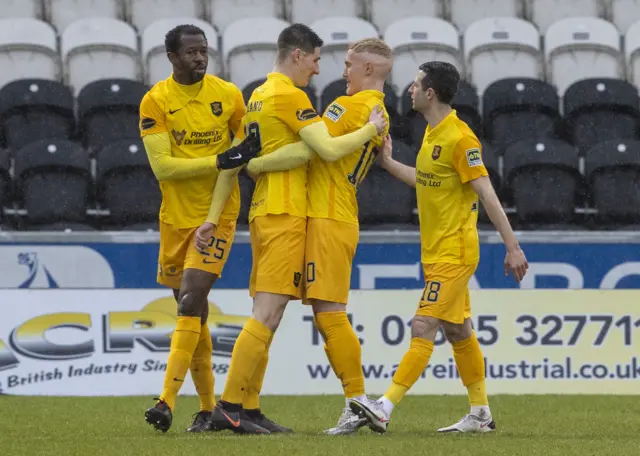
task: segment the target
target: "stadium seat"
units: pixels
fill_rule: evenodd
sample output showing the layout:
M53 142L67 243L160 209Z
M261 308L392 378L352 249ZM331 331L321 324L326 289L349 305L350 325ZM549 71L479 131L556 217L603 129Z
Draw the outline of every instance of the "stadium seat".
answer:
M86 216L86 211L89 198L91 181L89 156L79 144L64 140L49 140L45 139L28 144L16 152L14 164L15 187L19 203L28 213L27 218L30 223L83 222Z
M440 0L369 0L370 4L369 8L371 20L376 27L382 32L386 30L392 23L410 16L443 17L445 12L444 2Z
M482 157L483 163L488 173L493 186L497 194L500 195L501 191L501 178L497 152L493 146L488 142L484 140L481 140L482 150ZM483 205L480 203L479 208L478 220L479 224L490 224L482 229L488 229L493 230L495 229L491 223L489 218Z
M416 228L410 226L413 219L413 210L415 206L415 190L402 182L374 163L358 189L357 196L359 211L359 220L363 228L384 229L397 229ZM407 165L415 167L416 159L416 154L410 147L398 141L394 141L392 154L395 159Z
M442 19L426 17L412 17L399 20L389 25L384 32L384 39L394 52L394 62L391 77L392 82L398 90L402 90L407 84L414 80L420 64L433 60L439 60L448 62L456 66L460 72L463 68L463 62L458 32L454 26Z
M29 18L40 19L44 17L43 5L41 0L3 0L0 4L0 18Z
M519 0L450 0L451 20L456 27L463 32L473 23L481 19L493 17L524 17L524 12L523 3Z
M481 96L486 88L497 79L518 77L539 78L543 75L542 68L540 37L534 25L522 19L506 17L484 18L475 22L469 26L464 34L464 41L466 70L467 74L465 79L473 83Z
M313 22L324 18L340 16L341 17L360 17L364 16L364 0L285 0L289 17L292 23L302 23L309 24Z
M240 192L240 198L241 204L240 211L237 223L243 225L248 225L249 224L248 220L249 212L251 204L253 192L255 187L255 183L245 172L241 172L238 179Z
M201 0L126 0L131 22L137 29L140 32L152 23L160 19L170 18L178 16L183 17L204 18L204 6Z
M79 93L78 99L79 135L85 147L91 150L96 150L105 145L121 139L140 137L138 126L139 118L139 105L148 88L143 84L135 81L118 79L110 79L92 82Z
M223 33L227 26L233 22L244 18L271 17L284 18L284 6L281 0L205 0L207 7L207 20L214 25L220 33Z
M559 101L556 91L551 85L539 80L524 78L510 78L497 81L490 85L484 93L483 106L483 115L486 135L488 139L498 148L503 148L515 142L526 139L555 138L560 118L559 111Z
M63 222L59 222L57 223L31 224L27 225L26 230L29 231L33 231L44 232L48 231L61 232L73 232L96 231L96 228L90 225L85 223Z
M150 222L157 218L161 200L161 195L158 183L150 166L142 141L138 139L125 139L110 144L101 149L96 155L96 172L97 198L110 213L109 219L111 223L118 225L128 225L133 223Z
M623 77L620 35L614 25L602 19L596 18L570 18L558 21L549 26L545 35L545 56L547 64L547 80L553 83L556 87L560 97L564 96L566 89L575 82L581 79L602 77L603 78L618 78Z
M624 38L625 60L627 71L626 79L638 87L640 87L640 21L637 21L630 26L626 33Z
M638 138L640 114L638 110L640 100L637 89L628 82L621 80L601 78L580 81L567 88L563 102L563 109L567 133L573 144L583 152L599 142L611 139L633 139Z
M58 53L56 33L49 24L33 18L0 19L0 66L2 70L0 74L0 87L10 82L21 79L36 77L43 79L59 80L61 76Z
M320 94L329 83L341 77L345 67L344 63L345 55L350 43L366 38L378 37L378 32L372 24L362 19L353 17L329 17L311 23L310 27L323 39L324 43L322 50L320 63L320 74L313 77L313 85Z
M581 189L581 180L579 170L579 162L577 150L565 142L554 139L524 140L510 145L506 150L504 156L504 181L509 198L516 207L519 220L524 223L571 223L575 215L575 209Z
M339 79L328 84L325 88L321 95L320 109L319 112L324 112L329 105L338 97L346 95L346 79ZM397 112L397 108L398 100L393 89L389 84L385 83L383 90L385 97L384 101L387 111L392 112Z
M531 21L537 26L541 33L545 33L549 26L555 22L568 18L579 17L583 18L588 17L598 17L604 15L604 9L599 0L531 0L529 8Z
M172 72L172 66L167 57L165 45L165 36L169 30L178 25L187 23L195 25L199 27L204 31L207 38L209 60L208 64L207 73L217 75L223 73L222 59L218 47L219 38L215 29L209 24L201 19L178 17L176 18L162 19L154 22L145 28L141 37L141 48L145 71L145 81L151 86L157 82L170 76Z
M66 28L71 23L81 19L95 17L107 17L115 19L124 19L124 5L118 0L44 0L48 21L57 29L58 33L62 33Z
M640 221L640 140L611 140L597 144L588 150L585 159L585 176L589 184L591 201L598 212L598 222L610 225L618 223L636 223Z
M246 104L251 96L254 90L265 82L267 78L260 78L260 79L253 81L243 88L242 87L243 98ZM315 109L317 105L317 96L314 89L311 85L307 85L309 86L299 88L306 93Z
M69 139L75 132L74 100L70 89L58 82L40 79L26 79L9 83L0 90L0 121L1 131L7 147L15 150L33 141L48 138Z
M239 87L243 87L273 71L276 54L276 47L277 39L281 31L289 25L286 21L275 18L245 18L234 22L227 26L223 35L223 53L227 78ZM246 30L251 30L253 34L247 34Z
M461 80L458 85L458 90L452 102L452 108L456 110L458 117L469 125L476 135L480 137L483 136L482 119L479 112L479 99L475 87L463 80ZM409 95L409 106L411 109L411 99Z
M4 217L4 208L7 207L12 200L11 177L10 172L11 166L9 150L5 149L0 149L0 221L2 221Z
M118 78L136 80L141 80L141 70L138 49L138 39L135 31L131 26L124 22L109 18L90 18L77 21L69 25L61 35L61 53L67 81L76 94L89 83L103 79L113 79Z
M627 32L630 26L637 22L640 18L640 0L611 0L611 15L612 21L619 31L623 33Z

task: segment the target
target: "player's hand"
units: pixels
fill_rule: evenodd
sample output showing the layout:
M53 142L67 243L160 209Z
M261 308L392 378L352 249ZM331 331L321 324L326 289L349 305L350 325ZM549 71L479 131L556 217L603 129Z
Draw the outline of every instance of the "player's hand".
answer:
M377 160L379 165L384 168L386 164L392 160L392 138L388 133L383 139L383 145L379 152Z
M388 123L384 116L384 112L378 104L372 111L369 118L369 122L374 124L377 130L378 135L383 134L386 127L387 127Z
M524 253L518 245L516 248L508 249L505 258L504 262L505 276L508 276L511 271L519 284L527 272L529 266Z
M261 149L259 139L253 135L249 135L243 142L236 146L229 149L225 152L217 156L217 166L219 170L232 169L242 166L257 156Z
M213 237L216 226L212 223L206 222L196 230L195 237L195 246L198 251L204 251L208 248L209 244L209 240Z

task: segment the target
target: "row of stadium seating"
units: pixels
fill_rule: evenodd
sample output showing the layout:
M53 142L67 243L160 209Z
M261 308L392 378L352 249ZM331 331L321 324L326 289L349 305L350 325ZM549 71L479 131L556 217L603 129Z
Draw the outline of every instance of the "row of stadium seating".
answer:
M5 223L16 228L41 229L52 223L92 223L105 229L146 228L155 223L160 201L160 193L140 140L121 140L105 147L92 160L79 144L60 139L36 141L20 149L13 160L4 150L0 155L0 204L3 208ZM600 227L623 223L640 223L640 141L610 141L597 145L584 160L580 159L576 149L561 140L543 139L521 141L507 148L503 157L498 157L490 145L484 142L484 160L494 184L504 202L510 207L518 227L545 224L551 227L576 223L586 215ZM415 228L415 191L375 165L358 191L360 210L359 216L364 229ZM241 175L242 211L239 222L246 225L253 183L248 177ZM393 154L397 160L415 167L416 151L399 141L395 141Z
M412 17L393 22L381 35L394 51L395 60L390 82L398 95L415 75L417 66L427 60L444 60L453 63L480 94L495 80L507 77L526 77L545 80L554 85L562 97L568 87L579 79L602 77L626 79L638 86L640 77L640 20L631 26L622 39L615 25L602 19L585 17L563 19L550 25L541 37L534 25L522 19L505 17L485 18L471 24L461 36L455 26L441 19L428 17ZM202 27L209 37L210 57L209 72L222 75L242 88L272 71L277 37L288 22L275 18L245 18L228 25L219 44L213 26L199 19L182 16L153 22L138 36L134 28L124 22L110 18L87 18L73 22L64 31L58 41L55 31L49 24L36 19L24 18L0 20L0 87L16 79L35 77L66 82L76 94L93 81L106 78L120 78L143 81L150 85L167 76L172 69L165 54L164 39L166 32L179 23L192 22ZM318 20L310 24L325 40L320 75L314 77L312 83L319 92L343 73L344 53L351 41L379 35L374 26L360 18L335 17Z
M498 80L486 90L481 103L473 86L463 81L453 104L461 118L467 122L479 137L486 139L501 155L506 147L520 140L543 138L562 138L576 146L584 156L597 143L608 140L627 140L640 139L640 100L637 89L626 81L599 78L580 81L569 88L561 104L555 88L541 81L522 78ZM0 89L0 135L3 147L9 149L11 156L18 155L19 149L31 142L47 138L68 139L79 141L91 156L102 147L120 139L138 139L139 104L147 89L145 85L136 81L115 79L100 80L87 85L75 99L69 88L57 82L38 79L28 79L13 82ZM391 88L386 86L385 103L390 114L392 136L417 150L422 142L426 125L424 118L412 110L412 102L407 89L399 99ZM345 80L338 80L328 85L319 98L311 86L304 89L320 113L335 99L345 94ZM254 88L261 83L262 78L246 87L243 96L248 101Z
M222 32L233 21L247 17L276 17L293 22L309 23L326 17L341 16L361 17L371 22L381 31L398 19L413 16L441 17L453 23L462 30L476 20L493 16L506 16L519 17L532 21L541 31L557 20L574 16L602 17L613 22L619 30L625 31L640 14L640 2L636 0L2 0L0 17L32 17L49 21L60 33L73 21L87 17L110 17L127 21L140 31L155 20L186 15L206 19Z

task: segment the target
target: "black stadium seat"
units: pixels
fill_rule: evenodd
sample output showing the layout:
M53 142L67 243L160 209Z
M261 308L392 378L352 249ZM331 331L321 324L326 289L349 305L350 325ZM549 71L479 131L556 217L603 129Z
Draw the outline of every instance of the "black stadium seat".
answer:
M575 209L581 190L581 180L579 172L579 161L577 149L564 142L556 139L546 139L542 140L524 140L510 145L506 150L504 156L504 175L510 198L516 207L519 220L525 223L572 223L575 215Z
M59 223L41 224L31 225L27 227L27 231L57 231L55 232L64 231L94 231L97 229L92 226L87 224L68 222L57 222Z
M152 171L141 139L124 139L108 145L99 150L96 155L97 168L96 177L98 199L110 213L110 222L117 225L126 225L143 222L149 222L155 220L158 216L161 200L161 195L157 181Z
M416 229L411 226L415 204L415 190L397 179L374 163L371 167L368 174L362 182L357 192L357 197L359 208L359 220L363 229L400 229L405 228ZM416 160L415 152L408 146L398 141L393 141L393 155L394 159L410 166L415 166Z
M17 149L33 141L48 138L70 139L75 131L74 102L71 90L66 86L58 82L38 79L25 79L9 83L0 90L0 123L6 146L12 149Z
M81 90L78 96L78 109L79 125L81 140L87 149L96 150L112 142L128 138L139 138L139 105L147 91L147 87L139 82L123 79L108 79L90 83Z
M320 104L320 112L324 113L327 107L337 98L346 95L346 89L347 83L345 79L338 79L327 85L322 92ZM383 90L385 97L384 102L387 110L391 116L398 111L398 99L393 89L389 84L385 83Z
M482 119L479 113L479 99L475 87L465 81L460 81L456 95L452 102L452 106L457 112L458 117L469 125L470 128L475 132L477 136L482 137L484 132L483 133Z
M542 81L528 78L510 78L497 81L490 85L483 94L483 105L485 132L487 138L497 147L503 149L520 140L551 138L556 136L559 117L559 99L554 87Z
M638 139L640 114L638 110L640 99L637 89L631 84L623 80L604 78L580 80L568 88L564 96L564 108L565 122L568 136L572 142L583 154L591 147L600 142L616 139Z
M245 86L242 90L244 101L246 103L248 102L254 90L265 82L267 78L261 78L250 83ZM307 95L313 107L316 108L317 104L317 96L315 90L312 86L307 86L305 87L300 87Z
M640 221L640 140L610 140L596 145L587 151L585 159L585 174L590 190L591 202L598 211L598 221L610 225L616 223L636 223Z
M500 195L501 189L501 178L500 174L497 154L494 148L486 140L481 140L482 148L482 156L483 162L488 173L493 186L497 194ZM480 203L479 216L479 222L484 224L490 222L483 205Z
M11 200L11 184L9 151L5 149L0 149L0 222L3 218L4 214L3 208L9 204Z
M17 151L15 158L15 173L17 197L27 211L29 223L84 222L90 193L91 178L89 156L79 144L65 140L53 139L51 140L40 140L29 144Z

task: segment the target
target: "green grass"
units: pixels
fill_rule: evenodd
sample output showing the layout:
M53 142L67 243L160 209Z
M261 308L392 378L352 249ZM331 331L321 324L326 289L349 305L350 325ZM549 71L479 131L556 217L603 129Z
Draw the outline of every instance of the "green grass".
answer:
M262 399L263 410L272 418L295 429L296 434L242 437L227 432L190 435L183 432L198 406L197 398L180 396L172 429L166 434L155 432L143 419L143 411L154 402L148 398L57 398L0 396L0 455L78 455L87 456L110 455L154 456L183 455L226 456L230 455L293 456L307 455L350 456L390 455L395 456L510 455L640 455L640 399L635 397L603 396L499 396L491 398L492 411L498 427L497 433L482 435L437 435L434 429L453 423L466 412L466 397L408 396L395 411L387 434L377 435L364 428L355 436L332 437L323 435L322 430L335 424L343 404L342 398L334 396L299 397L266 397Z

